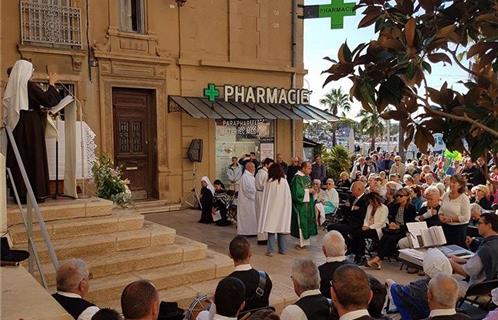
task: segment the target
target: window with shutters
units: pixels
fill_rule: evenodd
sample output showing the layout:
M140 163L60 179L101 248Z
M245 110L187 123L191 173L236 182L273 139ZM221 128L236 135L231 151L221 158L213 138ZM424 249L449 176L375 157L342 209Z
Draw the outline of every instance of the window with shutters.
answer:
M145 15L144 0L120 0L120 30L126 32L145 33Z

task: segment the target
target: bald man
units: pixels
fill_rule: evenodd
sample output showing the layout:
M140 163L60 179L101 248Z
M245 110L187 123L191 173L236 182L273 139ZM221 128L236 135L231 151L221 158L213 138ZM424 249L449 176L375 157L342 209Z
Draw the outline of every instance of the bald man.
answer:
M349 251L352 247L352 243L349 234L353 233L357 230L361 230L362 228L365 217L368 204L364 198L365 186L363 182L359 181L355 181L351 186L351 198L346 203L345 207L341 208L341 212L345 219L341 222L332 224L327 227L328 231L335 230L339 231L343 236Z
M253 162L247 162L245 165L245 170L240 180L237 211L237 235L252 236L257 235L257 223L255 203L256 190L255 179L254 175L256 170L255 166Z

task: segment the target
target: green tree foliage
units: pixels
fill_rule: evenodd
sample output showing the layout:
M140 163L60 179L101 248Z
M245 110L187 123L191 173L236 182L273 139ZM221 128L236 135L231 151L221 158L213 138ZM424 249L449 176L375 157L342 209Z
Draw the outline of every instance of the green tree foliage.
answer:
M360 117L360 121L359 125L363 133L369 136L371 140L371 144L370 149L375 151L375 144L376 138L383 134L384 128L383 120L378 113L374 110L371 112L366 112L365 110L361 110L358 116Z
M330 150L322 150L321 154L323 163L324 163L327 169L327 176L337 180L339 176L342 171L349 171L352 164L349 153L347 149L341 145L336 145Z
M365 10L359 28L375 25L376 38L367 43L362 43L352 50L344 43L338 51L338 61L326 57L333 64L324 72L330 74L323 85L347 77L354 83L349 94L360 102L365 111L376 112L385 118L399 121L404 133L404 144L406 148L412 140L424 152L429 144L434 144L433 133L443 133L445 142L449 149L464 150L464 139L468 144L468 151L475 158L489 150L498 151L498 3L494 0L360 0L356 8ZM461 92L449 88L445 81L439 88L428 87L426 76L431 73L432 66L437 63L454 64L467 73L470 77L461 83L467 88ZM464 65L460 59L460 53L473 63L469 66Z
M349 101L349 96L343 92L341 88L333 89L323 97L320 101L321 104L326 106L329 112L336 116L337 116L340 110L342 110L342 117L346 117L344 112L349 112L351 109L351 105ZM336 133L337 127L334 122L331 129L332 131L332 143L334 147L337 143L336 138Z

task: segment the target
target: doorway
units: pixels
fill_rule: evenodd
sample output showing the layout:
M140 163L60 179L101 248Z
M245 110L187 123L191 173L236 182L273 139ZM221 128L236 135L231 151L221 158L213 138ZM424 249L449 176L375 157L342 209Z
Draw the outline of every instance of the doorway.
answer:
M124 177L131 181L129 186L135 200L158 198L157 167L157 138L156 123L155 100L155 90L150 90L123 88L113 88L112 94L113 112L114 158L116 165L121 166Z

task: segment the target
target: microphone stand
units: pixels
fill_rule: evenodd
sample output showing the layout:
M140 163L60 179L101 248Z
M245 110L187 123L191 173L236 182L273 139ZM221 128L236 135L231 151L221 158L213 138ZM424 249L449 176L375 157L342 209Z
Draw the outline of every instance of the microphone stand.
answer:
M73 98L76 105L80 121L80 142L81 164L81 170L83 179L82 188L82 193L80 197L79 198L83 199L88 198L86 194L85 186L86 184L86 178L84 158L83 135L83 127L82 108L81 101L64 85L61 81L57 81L67 93L69 95ZM56 191L57 189L57 184L56 186ZM58 171L56 168L56 172ZM55 142L58 143L58 141ZM58 147L57 150L58 152Z

